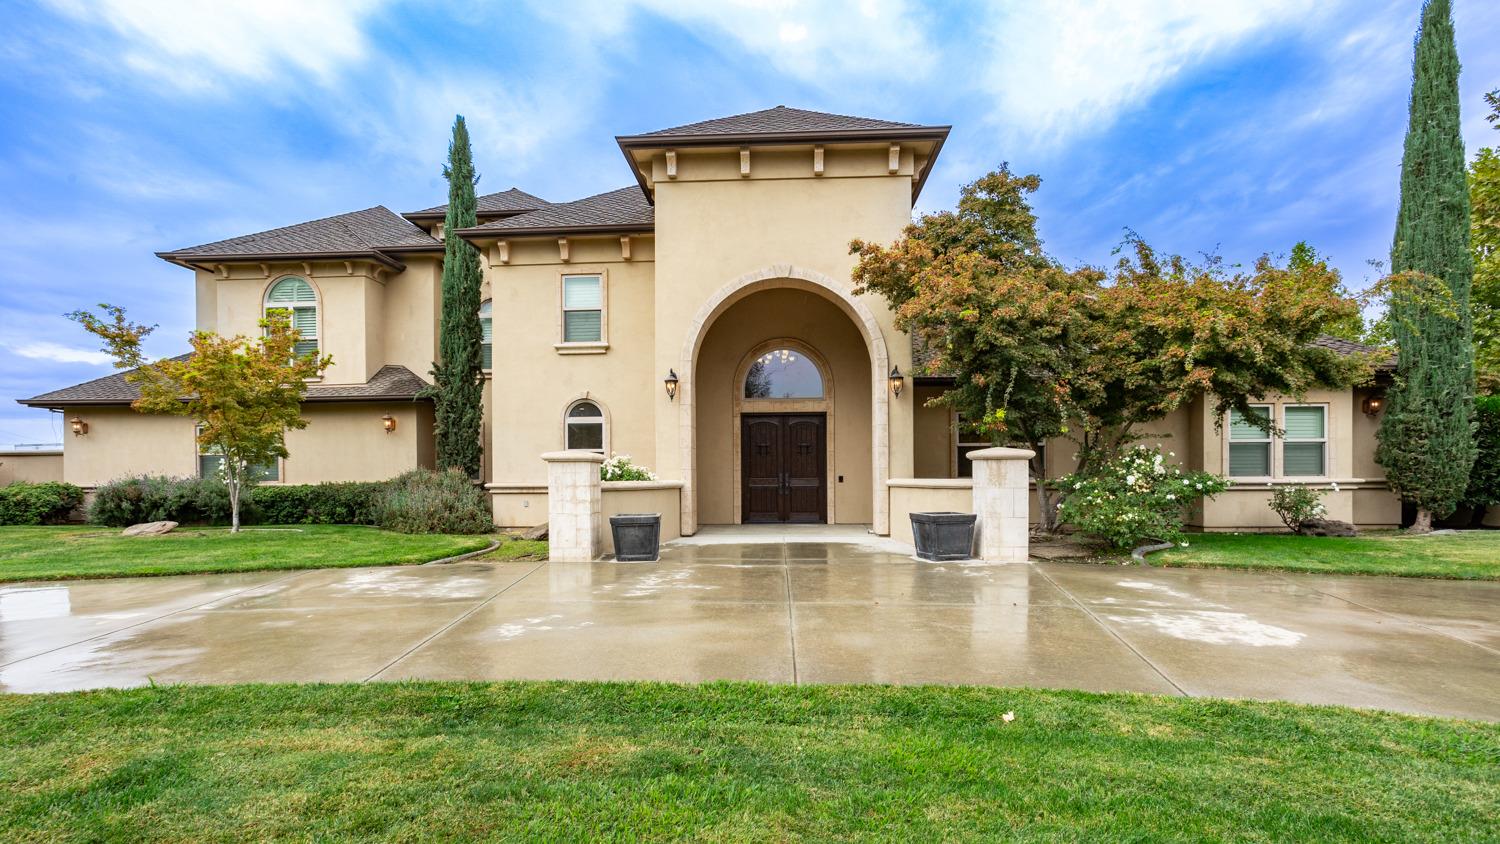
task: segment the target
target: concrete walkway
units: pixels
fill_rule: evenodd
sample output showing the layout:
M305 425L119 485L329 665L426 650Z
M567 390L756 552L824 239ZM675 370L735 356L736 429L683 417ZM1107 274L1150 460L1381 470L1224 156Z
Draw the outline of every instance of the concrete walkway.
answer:
M177 682L201 683L426 679L645 679L689 682L719 679L812 683L918 683L1016 685L1292 700L1500 720L1500 584L1051 564L934 564L917 562L875 537L804 537L793 532L748 542L696 540L672 545L656 564L476 564L82 581L0 587L0 692L33 692Z

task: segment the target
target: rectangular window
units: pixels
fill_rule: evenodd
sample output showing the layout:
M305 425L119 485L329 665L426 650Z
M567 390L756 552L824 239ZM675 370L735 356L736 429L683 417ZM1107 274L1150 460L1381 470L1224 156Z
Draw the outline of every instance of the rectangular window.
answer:
M484 316L480 319L482 336L481 355L481 365L483 369L488 370L492 369L493 352L492 341L492 317Z
M1236 410L1230 410L1229 476L1234 477L1269 477L1271 473L1271 434L1257 426L1250 417ZM1251 408L1253 414L1268 423L1271 418L1271 407L1267 405L1258 405Z
M1326 425L1326 407L1321 405L1287 405L1283 409L1282 475L1290 477L1318 477L1326 475L1326 454L1327 448Z
M602 277L598 275L582 275L563 277L563 343L596 343L603 341L603 300Z
M956 470L955 476L961 478L970 478L974 475L972 462L968 457L969 453L993 446L986 437L976 432L959 416L957 423L957 435L955 439L956 460L955 465Z
M203 478L217 477L222 468L224 459L216 447L200 447L198 458L198 466L199 476ZM251 467L250 478L257 482L268 481L279 481L279 461L273 461L269 464Z

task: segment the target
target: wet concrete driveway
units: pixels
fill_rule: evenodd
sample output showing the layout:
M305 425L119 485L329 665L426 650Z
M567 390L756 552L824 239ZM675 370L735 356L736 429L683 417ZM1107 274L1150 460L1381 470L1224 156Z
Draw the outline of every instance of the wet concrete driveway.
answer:
M1500 584L1050 564L924 564L880 545L773 542L672 546L656 564L481 564L82 581L0 587L0 692L33 692L177 682L342 681L425 679L645 679L688 682L718 679L813 683L918 683L1016 685L1292 700L1500 720Z

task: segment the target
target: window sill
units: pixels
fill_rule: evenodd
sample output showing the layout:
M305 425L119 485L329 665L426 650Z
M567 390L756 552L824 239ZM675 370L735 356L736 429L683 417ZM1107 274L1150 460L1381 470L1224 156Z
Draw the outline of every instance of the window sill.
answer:
M574 342L572 343L560 343L554 344L554 348L558 354L567 355L592 354L605 354L608 350L610 345L606 342L588 342L584 343Z

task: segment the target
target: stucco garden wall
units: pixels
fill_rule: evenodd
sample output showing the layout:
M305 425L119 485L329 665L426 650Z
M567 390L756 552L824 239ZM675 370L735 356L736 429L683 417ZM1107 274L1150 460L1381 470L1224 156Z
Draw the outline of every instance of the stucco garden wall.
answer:
M0 487L20 481L35 483L64 480L64 461L61 451L12 451L0 450Z
M890 500L891 538L909 544L914 542L910 514L914 512L973 512L972 480L966 478L958 479L894 479L888 482Z
M608 521L610 516L626 513L633 514L659 513L662 517L660 538L663 543L680 537L680 504L681 482L606 482L602 484L603 530L604 553L612 553L614 549L612 532Z

